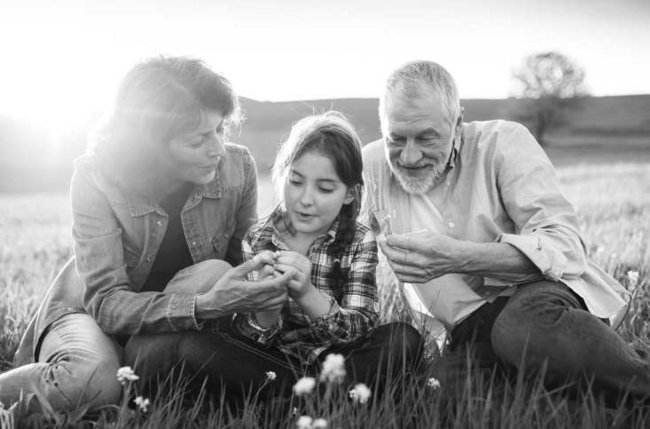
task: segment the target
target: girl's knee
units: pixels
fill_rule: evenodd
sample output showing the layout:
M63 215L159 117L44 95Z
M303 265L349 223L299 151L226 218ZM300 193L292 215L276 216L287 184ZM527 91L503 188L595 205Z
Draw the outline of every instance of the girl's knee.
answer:
M395 357L402 357L408 362L414 362L418 360L422 353L423 347L423 341L421 336L417 330L412 326L408 324L400 322L387 325L384 329L388 329L389 347L391 354Z

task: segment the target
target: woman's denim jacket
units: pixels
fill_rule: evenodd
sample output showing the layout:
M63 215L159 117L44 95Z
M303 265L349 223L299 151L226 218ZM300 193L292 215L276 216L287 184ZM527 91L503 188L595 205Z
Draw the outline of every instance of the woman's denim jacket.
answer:
M66 265L50 287L36 314L28 326L15 357L15 365L31 362L38 356L38 345L44 330L54 321L67 314L84 312L92 316L106 334L134 334L194 330L200 329L195 316L195 294L166 294L155 292L140 292L149 273L166 231L168 216L158 204L151 204L126 192L102 175L93 156L85 155L75 161L75 170L71 184L71 197L73 220L74 257ZM223 259L234 265L241 262L241 241L248 228L257 221L257 179L255 162L246 147L227 143L225 156L220 160L214 180L208 184L195 186L182 210L181 217L185 237L194 263L214 258Z

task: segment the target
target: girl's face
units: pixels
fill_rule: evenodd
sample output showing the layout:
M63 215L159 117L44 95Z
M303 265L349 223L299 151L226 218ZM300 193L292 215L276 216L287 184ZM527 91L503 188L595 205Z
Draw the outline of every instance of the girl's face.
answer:
M327 232L338 215L343 205L351 203L354 198L354 193L339 178L329 157L312 150L303 154L291 164L284 185L283 195L286 208L291 222L297 233L309 235L315 238L322 234Z
M223 115L219 111L208 110L203 113L200 124L193 130L173 138L169 144L167 153L162 155L162 169L165 179L170 180L170 188L189 182L196 184L207 184L214 179L217 166L220 157L225 155Z

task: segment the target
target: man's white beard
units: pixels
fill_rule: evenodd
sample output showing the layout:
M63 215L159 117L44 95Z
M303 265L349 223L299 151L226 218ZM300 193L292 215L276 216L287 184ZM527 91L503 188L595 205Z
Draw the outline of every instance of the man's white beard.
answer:
M400 167L393 164L394 163L389 162L389 167L397 179L398 182L407 194L423 194L429 191L435 184L444 171L444 164L438 165L429 169L424 177L414 177L404 173Z

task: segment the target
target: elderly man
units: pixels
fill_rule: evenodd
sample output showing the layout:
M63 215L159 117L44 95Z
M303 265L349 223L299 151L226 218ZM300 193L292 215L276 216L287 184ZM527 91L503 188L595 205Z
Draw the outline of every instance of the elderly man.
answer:
M624 312L626 290L587 259L574 209L562 194L553 165L524 126L502 120L465 123L454 80L444 68L434 62L420 61L406 64L390 74L379 106L383 139L368 144L363 150L366 187L365 214L378 231L380 247L410 297L409 303L440 320L450 334L448 353L453 357L472 351L478 365L539 369L546 365L547 381L561 381L574 374L586 374L598 385L619 392L628 389L635 393L650 396L650 369L648 360L642 358L613 331L608 322Z

